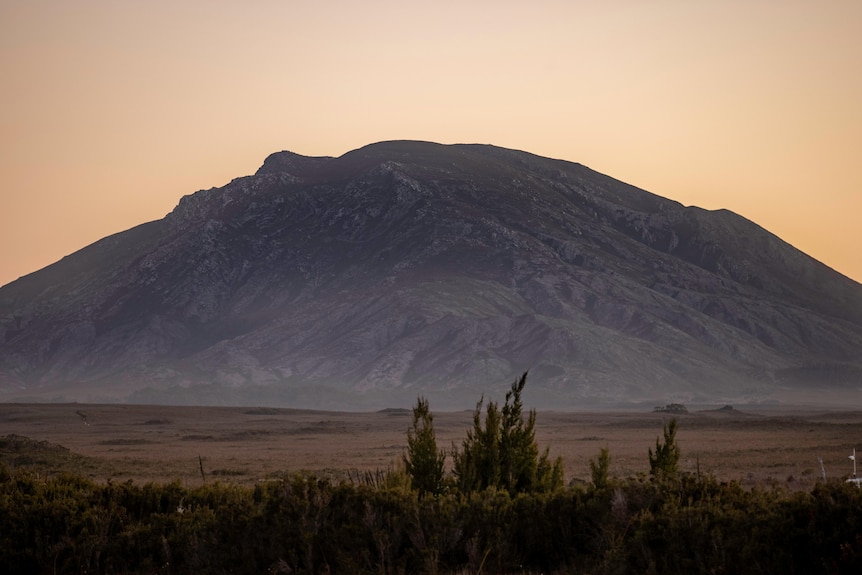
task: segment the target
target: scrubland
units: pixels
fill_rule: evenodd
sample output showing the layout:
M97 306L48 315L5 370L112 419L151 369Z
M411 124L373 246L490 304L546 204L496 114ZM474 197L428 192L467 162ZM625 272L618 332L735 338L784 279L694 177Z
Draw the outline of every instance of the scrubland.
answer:
M384 471L396 464L405 450L410 411L394 409L371 413L325 412L267 408L57 404L0 404L0 437L12 434L69 449L23 456L0 452L6 467L29 465L48 473L67 471L98 481L131 479L138 482L179 480L191 484L207 478L249 485L283 473L304 472L344 479L350 473ZM847 477L853 472L849 457L855 446L862 448L862 411L828 411L786 407L758 408L690 410L690 414L674 415L679 423L680 469L685 472L709 474L723 481L735 480L746 486L782 484L794 489L810 489L826 470L827 478ZM621 479L648 472L647 450L654 445L670 415L648 411L580 412L542 412L537 413L536 432L538 443L564 459L566 481L586 482L590 475L588 462L604 447L611 453L610 475ZM471 411L434 413L438 444L444 449L462 440L471 423Z
M759 413L726 409L677 414L645 412L572 413L540 412L536 420L536 441L565 462L566 486L523 492L494 488L464 491L454 483L436 495L417 493L399 462L406 447L411 412L398 409L372 413L311 412L263 408L202 408L122 405L0 404L0 573L145 573L464 574L783 573L859 573L862 568L862 490L843 481L853 466L848 457L862 431L862 413L781 408ZM648 456L673 417L676 421L680 465L671 474L653 475ZM460 443L471 423L472 412L434 414L438 446ZM591 464L605 448L611 457L605 478Z

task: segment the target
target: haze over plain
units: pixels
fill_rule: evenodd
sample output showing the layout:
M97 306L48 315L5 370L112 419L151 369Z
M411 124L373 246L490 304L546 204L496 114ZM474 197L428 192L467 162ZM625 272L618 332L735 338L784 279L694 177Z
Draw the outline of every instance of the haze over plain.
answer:
M306 155L337 155L374 141L397 139L490 143L578 162L683 204L734 210L858 282L862 277L857 220L862 206L862 174L858 169L862 90L862 4L850 0L770 2L512 2L262 2L117 3L104 1L37 3L12 0L0 5L0 71L5 86L0 96L0 243L0 286L49 264L106 235L165 216L183 195L253 172L267 154L284 148Z

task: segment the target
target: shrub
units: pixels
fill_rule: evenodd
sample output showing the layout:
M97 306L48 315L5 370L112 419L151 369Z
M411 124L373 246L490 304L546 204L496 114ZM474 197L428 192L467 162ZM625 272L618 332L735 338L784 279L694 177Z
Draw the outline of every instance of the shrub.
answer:
M433 416L430 411L428 400L420 396L413 410L413 419L412 426L408 431L407 444L407 452L403 459L406 472L410 478L412 487L418 491L420 496L427 493L438 494L442 491L444 475L445 452L437 448L435 432L433 426Z
M462 492L480 491L491 487L508 491L512 495L525 492L546 492L561 488L563 482L562 461L559 457L551 462L547 448L540 456L535 437L536 412L532 409L525 421L521 397L526 381L526 371L520 379L515 381L506 396L501 410L495 402L488 402L483 426L481 415L484 398L480 399L473 414L473 428L469 430L460 450L453 448L455 483Z
M675 478L678 472L678 463L680 456L680 451L675 439L677 424L676 418L672 418L668 424L664 426L663 431L664 440L662 443L657 437L655 453L650 448L649 453L650 474L653 478L659 480L663 480Z

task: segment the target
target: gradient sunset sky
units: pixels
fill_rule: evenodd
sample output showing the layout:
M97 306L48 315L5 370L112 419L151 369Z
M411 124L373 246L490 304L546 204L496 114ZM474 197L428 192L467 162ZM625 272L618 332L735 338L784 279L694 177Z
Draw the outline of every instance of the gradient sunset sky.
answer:
M492 144L577 162L667 198L709 209L727 208L763 226L794 246L860 282L862 277L862 0L574 1L394 1L0 0L0 243L0 286L41 268L105 236L166 215L183 196L254 172L268 154L285 149L308 155L338 155L376 141L398 139Z

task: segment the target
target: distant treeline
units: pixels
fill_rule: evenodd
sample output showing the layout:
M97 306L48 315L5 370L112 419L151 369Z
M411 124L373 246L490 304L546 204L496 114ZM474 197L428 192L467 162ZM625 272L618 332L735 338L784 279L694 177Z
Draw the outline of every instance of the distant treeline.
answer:
M495 487L471 493L454 492L422 497L409 487L404 474L392 473L379 485L339 483L298 475L250 487L218 483L189 488L179 484L99 484L67 474L43 480L25 472L0 471L0 573L169 573L173 574L284 573L309 574L582 573L605 574L650 573L770 573L793 574L862 573L862 490L840 482L820 484L809 493L774 490L748 490L706 477L682 476L674 480L629 479L604 485L569 486L550 492L512 495Z

